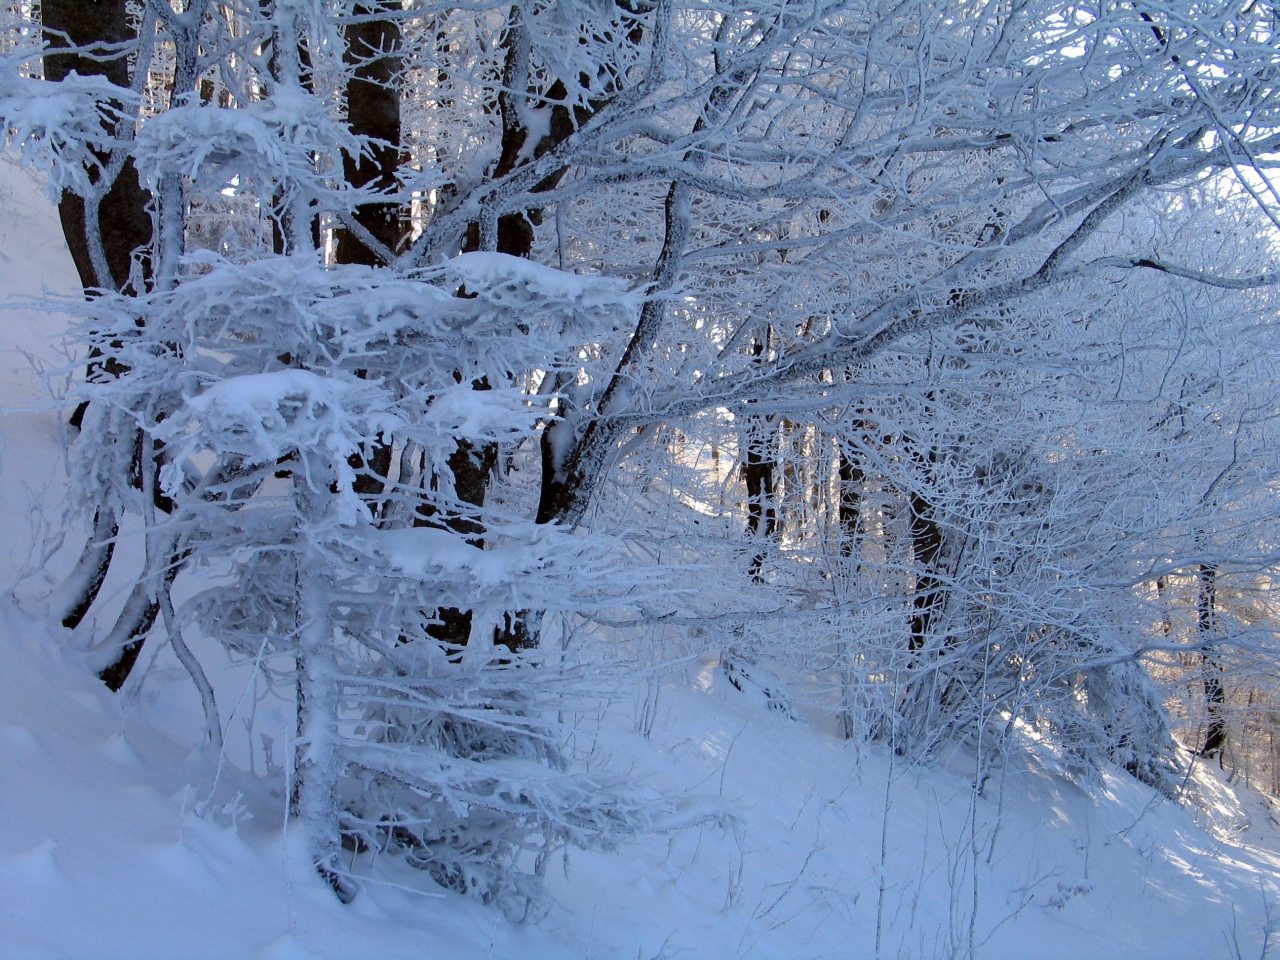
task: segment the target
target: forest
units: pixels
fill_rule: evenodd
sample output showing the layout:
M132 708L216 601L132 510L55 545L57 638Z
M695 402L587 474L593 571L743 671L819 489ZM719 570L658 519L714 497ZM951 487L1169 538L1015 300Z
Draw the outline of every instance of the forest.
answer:
M733 738L697 790L639 775L643 752L678 718L696 742L698 683L771 738L815 737L881 806L860 828L877 854L858 895L823 893L833 914L859 906L853 954L789 938L757 956L995 956L984 939L1036 906L1056 916L1095 888L1058 872L979 901L983 875L1001 839L1004 806L1035 808L1018 778L1031 764L1094 799L1122 790L1200 825L1227 800L1267 812L1280 792L1280 604L1270 592L1280 561L1280 7L1255 0L207 0L45 0L7 4L0 23L0 109L11 173L41 184L75 273L25 302L60 353L31 362L60 505L32 513L27 560L5 571L7 613L119 719L165 685L189 751L181 816L233 831L250 816L288 851L290 882L323 892L336 918L392 887L439 916L456 907L519 930L556 920L571 853L595 865L714 836L721 915L741 902L752 821L725 793L726 768L754 760ZM927 935L889 858L891 795L909 774L961 784L913 843L945 845L945 905ZM658 939L599 946L600 956L720 956ZM1267 956L1279 860L1250 882L1266 913L1252 933ZM1212 955L1242 956L1235 907ZM584 956L527 943L507 956ZM755 775L809 782L800 758L781 774ZM632 896L602 879L601 904ZM605 748L609 723L633 738Z

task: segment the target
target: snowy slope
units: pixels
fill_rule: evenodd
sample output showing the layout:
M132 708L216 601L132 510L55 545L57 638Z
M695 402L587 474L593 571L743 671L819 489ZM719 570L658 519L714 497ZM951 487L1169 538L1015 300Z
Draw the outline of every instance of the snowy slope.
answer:
M1193 774L1202 806L1176 806L1116 770L1082 786L1034 747L976 794L962 757L934 769L913 768L877 749L828 737L821 722L792 721L733 689L714 660L695 661L665 677L654 703L642 689L581 722L598 758L679 796L704 796L731 806L736 828L704 827L658 837L614 853L573 853L549 880L555 903L540 924L512 924L495 911L440 890L414 871L365 889L345 908L296 855L283 824L283 778L251 750L239 711L256 711L257 730L288 728L287 708L245 694L248 673L214 651L202 651L227 715L229 754L221 771L196 749L201 723L197 699L169 654L145 655L124 695L112 695L79 662L63 631L47 628L37 600L49 582L32 568L31 544L41 542L41 518L57 519L63 453L55 411L24 406L40 389L24 351L57 366L58 315L30 306L0 313L4 352L0 353L0 511L0 783L0 958L235 957L295 958L859 958L892 957L1101 958L1260 957L1280 894L1280 846L1264 800L1233 791L1202 769ZM29 177L5 160L0 163L0 289L13 297L76 289L53 209ZM646 707L657 715L649 738L636 731Z

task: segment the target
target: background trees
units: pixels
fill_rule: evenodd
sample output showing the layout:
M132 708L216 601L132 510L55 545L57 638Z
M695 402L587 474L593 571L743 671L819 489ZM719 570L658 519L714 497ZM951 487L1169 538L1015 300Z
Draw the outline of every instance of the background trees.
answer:
M87 424L72 450L90 542L49 612L73 629L93 603L124 516L144 525L146 563L110 632L79 639L114 685L157 622L203 693L212 744L221 736L215 694L183 640L185 626L247 655L291 658L299 723L292 796L318 868L348 897L336 845L394 849L447 885L518 904L557 843L609 842L646 821L624 791L568 778L547 696L582 696L577 678L601 675L617 648L568 638L647 638L646 659L710 644L775 706L806 698L838 715L845 735L884 737L906 752L966 743L985 765L1030 726L1087 764L1114 760L1172 790L1167 716L1144 660L1202 671L1209 731L1226 701L1228 649L1270 663L1269 628L1224 629L1224 584L1260 589L1270 572L1273 261L1268 160L1277 148L1274 11L1246 4L1114 5L817 2L581 5L224 4L148 2L119 27L133 71L36 80L34 65L74 55L21 46L6 60L0 104L12 142L80 207L97 299L83 307L83 342L100 358L83 385ZM113 237L92 210L136 169L149 193L150 232ZM85 19L63 39L85 63L114 35ZM1188 576L1197 584L1195 629L1172 626ZM184 606L169 601L179 576L209 586ZM716 583L690 593L680 569L716 569ZM94 258L129 247L132 280Z

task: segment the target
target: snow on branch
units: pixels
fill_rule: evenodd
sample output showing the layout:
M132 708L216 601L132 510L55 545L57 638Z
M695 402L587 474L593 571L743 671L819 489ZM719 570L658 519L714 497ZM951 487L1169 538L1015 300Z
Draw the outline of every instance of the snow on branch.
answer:
M34 56L30 51L18 51L0 59L0 122L5 130L6 142L17 149L23 162L47 174L47 191L55 201L64 190L87 197L110 152L119 144L115 129L118 121L131 117L140 97L100 76L83 77L73 72L59 83L20 75L19 68Z
M1120 269L1143 268L1157 271L1210 286L1234 290L1243 290L1280 284L1280 272L1274 271L1242 277L1225 277L1208 271L1190 268L1151 258L1102 257L1089 261L1084 267L1100 269Z

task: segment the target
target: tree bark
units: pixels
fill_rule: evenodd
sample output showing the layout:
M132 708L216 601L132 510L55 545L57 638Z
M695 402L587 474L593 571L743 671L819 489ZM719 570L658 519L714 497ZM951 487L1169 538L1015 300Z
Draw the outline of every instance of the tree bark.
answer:
M401 30L398 22L392 17L354 21L346 26L344 62L354 67L346 87L348 125L353 133L374 139L369 155L343 155L344 178L351 187L390 191L397 187L397 173L401 160ZM395 253L405 232L400 204L393 202L371 202L358 206L351 218L384 248ZM391 467L392 446L379 442L368 453L368 458L353 454L351 465L357 471L354 492L371 500L382 492ZM337 264L382 265L383 259L346 227L335 230ZM355 16L373 16L402 9L398 0L367 0L355 4L352 11ZM370 509L377 515L377 506L371 502Z
M135 168L129 160L103 197L94 224L87 221L85 201L79 196L64 191L58 205L63 232L83 287L88 291L102 286L108 280L117 290L128 286L135 253L151 244L152 224L147 208L149 194L141 187ZM42 24L50 50L43 58L45 79L56 82L64 79L73 71L81 76L100 75L124 89L130 86L129 66L124 52L108 60L91 59L72 52L56 52L71 46L111 45L128 43L136 39L127 17L125 0L43 0L41 7ZM90 259L87 229L100 229L111 278L97 278ZM150 267L144 259L142 277L146 277Z
M337 783L341 769L336 743L339 685L333 645L332 624L328 611L332 586L325 563L307 543L298 573L299 650L296 663L297 735L294 753L290 815L303 829L307 851L317 872L331 887L342 903L351 903L357 890L337 869L340 840Z
M592 101L591 106L575 105L572 110L561 101L552 106L548 130L534 147L531 157L522 153L530 135L524 106L530 92L528 38L519 7L512 8L504 41L507 51L504 67L504 89L497 98L503 129L500 154L492 176L499 179L556 148L591 118L606 101ZM479 507L483 506L489 478L499 455L496 443L476 448L468 441L460 440L448 463L455 476L455 491L459 500ZM534 228L542 222L542 210L537 208L502 215L498 218L492 246L496 252L523 258L530 257L536 236ZM535 646L529 611L507 612L504 625L495 631L495 642L515 651ZM443 624L430 627L431 635L454 642L469 635L471 612L444 609L437 612ZM543 470L540 499L545 500L555 483L556 472L546 431L542 439ZM463 252L479 251L485 245L480 221L471 223L460 244ZM543 178L531 191L538 194L556 188L567 170L562 167ZM563 80L555 79L540 99L566 101L569 90ZM488 382L477 382L476 389L489 389ZM540 503L537 522L545 522ZM475 529L461 532L481 533L478 523Z
M82 197L64 190L57 205L64 236L86 296L104 288L119 290L130 286L135 254L150 245L153 225L147 209L148 193L142 188L131 160L125 164L94 210ZM125 89L131 84L126 53L102 60L67 51L72 47L96 47L105 54L104 46L124 44L136 39L127 19L126 0L42 0L41 11L42 26L49 49L43 59L45 79L58 83L74 72L81 76L98 75ZM119 520L108 510L97 511L90 540L75 568L53 598L54 611L65 627L77 627L97 597L111 560ZM91 261L89 235L100 236L110 277L99 277ZM116 375L119 371L112 362L102 365L90 363L88 375ZM132 280L139 286L149 275L149 264L144 256ZM81 404L71 416L71 425L81 428L87 405Z
M454 492L459 501L479 508L484 504L489 477L497 461L497 445L492 443L477 445L464 438L459 438L447 462L454 477ZM449 607L435 611L435 621L427 626L427 633L437 639L457 647L465 646L469 640L472 621L472 611ZM425 526L443 526L468 536L468 542L475 546L483 546L483 525L477 517L463 514L440 521L433 511L420 511L414 525ZM494 642L504 642L501 630Z
M61 622L64 627L72 629L78 626L92 605L105 579L114 550L114 539L118 531L118 522L113 511L101 509L95 513L90 537L75 567L47 599L50 615Z
M773 435L768 417L750 417L744 433L744 455L742 471L747 490L747 535L754 542L763 544L752 559L750 570L753 579L759 582L765 557L763 543L772 541L777 531L777 512L774 494L774 480L776 463L771 454Z
M924 648L935 617L945 598L945 592L939 569L944 539L942 529L928 500L916 491L912 491L908 497L910 509L910 532L914 559L917 569L915 590L912 603L913 611L910 621L909 650L916 651Z
M354 187L393 192L397 186L396 174L401 161L401 111L400 106L402 63L399 53L402 41L400 25L393 17L352 22L345 29L346 49L343 60L354 68L346 87L347 119L352 132L375 139L368 156L343 155L344 180ZM395 202L371 202L358 206L352 218L386 249L397 253L405 233L401 205ZM383 259L346 228L335 230L337 263L379 266ZM355 4L352 13L357 16L370 16L402 9L399 0L367 0Z
M1222 666L1217 656L1205 651L1202 655L1203 687L1207 720L1203 741L1198 752L1202 757L1217 757L1221 764L1227 741L1225 710L1226 701ZM1198 576L1197 618L1198 631L1203 641L1217 634L1217 570L1213 565L1200 564Z

